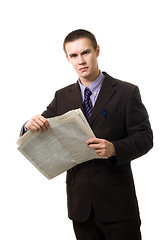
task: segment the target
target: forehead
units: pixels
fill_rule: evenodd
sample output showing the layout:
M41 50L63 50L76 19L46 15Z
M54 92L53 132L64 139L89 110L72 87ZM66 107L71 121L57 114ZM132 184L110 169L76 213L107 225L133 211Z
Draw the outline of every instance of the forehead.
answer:
M75 40L71 42L66 43L66 46L65 46L67 54L76 53L80 53L84 51L86 49L93 49L93 47L91 43L90 39L86 38L82 38Z

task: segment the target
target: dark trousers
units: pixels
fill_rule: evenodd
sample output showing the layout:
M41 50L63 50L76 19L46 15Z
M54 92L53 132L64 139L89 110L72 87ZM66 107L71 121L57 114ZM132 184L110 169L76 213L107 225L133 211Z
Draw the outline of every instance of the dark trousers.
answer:
M102 222L97 219L95 215L93 209L89 218L86 222L79 222L73 221L73 225L75 233L77 240L141 240L141 238L140 227L141 223L139 218L136 218L124 221L116 222L110 222L112 223L106 222Z

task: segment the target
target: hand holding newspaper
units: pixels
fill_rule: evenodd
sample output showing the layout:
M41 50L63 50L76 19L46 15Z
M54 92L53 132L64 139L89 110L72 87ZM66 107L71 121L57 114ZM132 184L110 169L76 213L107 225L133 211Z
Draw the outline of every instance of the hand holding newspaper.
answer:
M86 140L90 138L95 136L81 110L77 109L68 112L60 116L54 117L48 119L50 126L47 132L42 133L34 131L29 130L22 136L17 140L18 149L41 173L49 179L51 179L75 166L79 164L95 158L100 158L94 151L93 149L87 148L85 144Z

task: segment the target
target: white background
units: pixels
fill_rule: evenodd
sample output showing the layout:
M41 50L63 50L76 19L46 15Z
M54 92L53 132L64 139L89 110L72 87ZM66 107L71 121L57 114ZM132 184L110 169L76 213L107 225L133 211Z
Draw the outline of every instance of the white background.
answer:
M160 234L159 229L160 201L159 187L160 183L160 147L159 107L160 101L159 92L160 38L159 34L160 12L158 0L116 0L82 1L69 0L65 1L33 0L1 0L0 5L0 125L1 148L0 181L0 239L7 240L28 240L75 239L71 222L67 217L65 173L49 181L40 173L17 151L16 140L18 139L21 126L26 121L34 114L42 112L52 99L56 90L76 81L78 77L66 60L62 48L64 38L70 31L80 28L84 28L94 33L101 48L101 53L99 57L99 65L100 69L115 77L138 85L141 92L142 99L149 113L151 123L154 133L154 148L146 155L136 160L132 164L142 221L142 234L144 240L160 240Z

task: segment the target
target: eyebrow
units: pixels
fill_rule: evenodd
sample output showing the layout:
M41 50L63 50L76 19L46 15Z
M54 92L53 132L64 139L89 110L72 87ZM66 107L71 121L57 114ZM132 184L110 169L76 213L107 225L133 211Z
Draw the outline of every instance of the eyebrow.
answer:
M86 50L82 51L82 53L87 51L87 52L92 50L88 49L84 49Z

